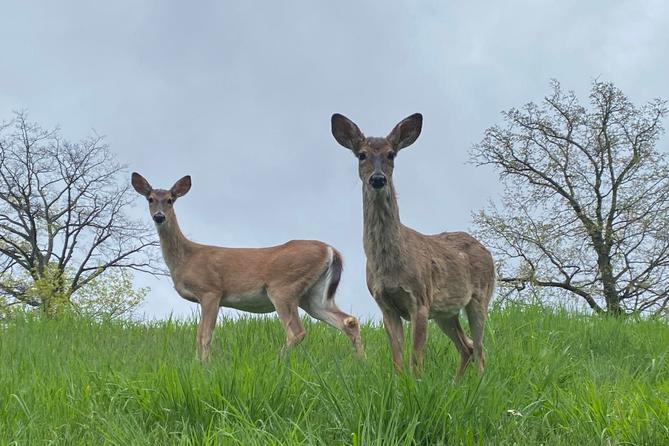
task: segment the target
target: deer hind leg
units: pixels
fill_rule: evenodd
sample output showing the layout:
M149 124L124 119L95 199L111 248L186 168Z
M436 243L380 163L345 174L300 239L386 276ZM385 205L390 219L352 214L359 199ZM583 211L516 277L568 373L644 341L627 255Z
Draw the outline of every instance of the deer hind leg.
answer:
M277 290L268 290L268 295L274 306L278 316L284 327L286 334L286 342L281 351L282 356L286 354L291 348L301 343L306 335L306 333L299 316L297 299L292 296L296 295L292 291L288 290L281 291Z
M203 296L201 300L201 319L198 327L197 336L198 358L202 361L208 361L210 353L210 347L214 329L216 324L219 308L219 300L217 296L213 295Z
M306 335L306 332L301 322L299 315L297 304L281 304L276 307L277 313L283 324L286 332L286 342L280 353L284 355L293 347L301 343Z
M360 358L364 357L364 350L361 338L359 322L356 318L340 310L332 300L328 300L325 302L319 301L321 297L312 295L302 304L302 308L311 316L343 332L351 341L356 353Z
M330 271L327 269L323 275L306 294L300 305L309 315L343 332L350 340L356 352L359 357L364 357L364 350L361 339L359 322L356 318L340 310L337 306L333 298L334 292L330 290L331 284L331 278Z
M481 308L473 298L465 308L470 326L473 343L473 351L474 359L478 365L478 372L482 373L485 366L485 353L483 347L483 341L484 331L487 314L486 310Z
M460 355L460 361L459 368L456 374L456 380L460 379L463 375L474 353L473 344L472 340L467 337L460 324L459 316L457 315L445 318L436 319L437 324L440 328L453 342Z

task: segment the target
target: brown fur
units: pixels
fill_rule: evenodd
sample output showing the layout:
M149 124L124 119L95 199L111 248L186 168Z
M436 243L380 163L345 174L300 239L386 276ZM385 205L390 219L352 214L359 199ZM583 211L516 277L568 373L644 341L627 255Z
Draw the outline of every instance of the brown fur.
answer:
M395 154L416 140L422 128L422 115L416 114L400 122L386 138L366 138L354 123L343 116L335 114L332 118L332 133L340 144L350 149L359 159L359 174L363 184L364 249L367 257L366 277L369 290L383 313L384 326L389 338L394 366L398 371L402 369L403 318L411 321L413 346L411 366L415 373L422 367L424 345L426 341L428 319L434 319L442 330L454 343L460 354L460 364L457 376L461 376L473 356L478 363L479 371L483 371L485 360L483 348L483 335L488 306L494 289L495 275L492 256L483 245L467 233L459 232L425 235L403 225L400 221L396 195L392 179ZM459 323L459 313L462 308L467 313L472 333L473 341L466 336ZM381 187L374 187L374 179L384 182Z
M294 240L278 246L263 248L227 248L198 244L187 239L180 230L173 206L177 198L186 194L190 188L190 177L181 178L169 191L153 189L141 175L133 172L132 183L136 191L147 198L153 219L164 217L164 221L156 224L162 251L176 290L182 298L201 304L202 315L197 336L199 358L205 361L209 356L211 339L220 306L258 313L266 313L276 311L284 326L287 336L284 351L301 342L305 334L298 312L298 307L303 308L308 314L341 330L349 337L359 355L364 354L357 319L341 311L334 302L334 297L339 281L342 265L340 252L320 241Z

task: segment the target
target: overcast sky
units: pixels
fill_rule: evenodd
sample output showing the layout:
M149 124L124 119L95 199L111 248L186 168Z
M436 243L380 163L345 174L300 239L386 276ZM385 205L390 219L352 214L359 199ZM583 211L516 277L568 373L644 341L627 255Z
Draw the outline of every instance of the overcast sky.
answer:
M424 113L423 135L396 160L395 179L403 223L425 233L471 229L471 214L501 192L496 174L468 163L468 149L481 139L486 128L500 121L500 111L548 95L551 77L584 97L593 78L615 82L636 104L658 97L669 98L669 8L666 1L397 1L386 1L167 2L161 1L66 2L4 2L0 19L0 120L10 119L12 110L27 109L31 118L48 127L59 125L67 139L78 140L94 130L104 135L119 159L147 177L154 187L167 188L182 175L192 174L193 188L175 207L184 233L195 241L226 246L260 247L282 243L290 239L321 239L340 249L345 257L345 270L337 298L341 308L365 318L379 315L364 283L361 188L355 158L335 142L330 133L330 115L339 111L354 120L368 136L385 136L401 118L416 112ZM197 308L176 295L169 278L137 277L137 283L153 288L144 309L147 317L188 316ZM145 202L139 199L133 213L149 221Z

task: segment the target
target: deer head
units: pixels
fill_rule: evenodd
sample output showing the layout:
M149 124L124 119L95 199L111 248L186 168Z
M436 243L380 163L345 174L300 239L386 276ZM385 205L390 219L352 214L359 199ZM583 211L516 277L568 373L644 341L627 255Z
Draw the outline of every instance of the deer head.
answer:
M397 124L386 138L372 137L365 137L356 124L341 114L334 114L331 119L332 129L332 134L339 144L352 151L359 161L359 175L365 187L370 187L376 190L382 190L392 179L395 158L398 152L414 143L420 134L422 126L422 116L419 112L406 118Z
M138 193L146 198L149 204L149 209L153 220L158 227L174 219L174 212L173 205L177 198L185 195L191 189L191 176L185 176L176 182L170 190L154 189L144 177L137 172L133 172L131 181L134 188Z

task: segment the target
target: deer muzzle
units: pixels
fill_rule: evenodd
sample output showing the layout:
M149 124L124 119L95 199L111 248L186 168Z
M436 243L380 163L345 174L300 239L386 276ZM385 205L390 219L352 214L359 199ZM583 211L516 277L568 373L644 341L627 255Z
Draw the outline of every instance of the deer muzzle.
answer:
M376 189L380 189L384 187L387 183L387 179L385 175L383 174L375 173L369 177L369 183L372 187Z
M156 224L162 224L165 220L166 219L165 215L161 212L158 212L153 215L153 219Z

